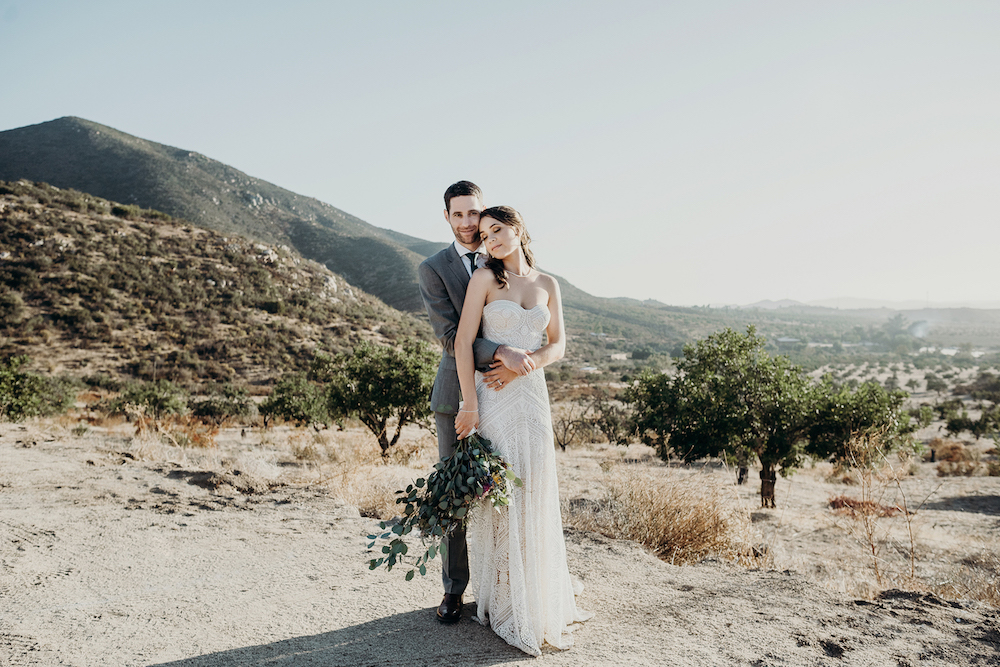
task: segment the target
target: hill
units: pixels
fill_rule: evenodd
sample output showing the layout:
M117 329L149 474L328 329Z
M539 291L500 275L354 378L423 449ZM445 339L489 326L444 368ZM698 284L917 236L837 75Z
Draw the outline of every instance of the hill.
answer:
M195 152L156 143L80 118L66 117L48 122L0 132L0 180L39 180L63 188L71 188L113 201L158 210L225 234L236 234L272 244L285 244L343 276L346 280L399 309L418 311L422 309L416 284L416 266L423 258L380 229L327 204L289 191Z
M141 139L83 119L68 117L0 133L0 179L44 181L120 202L158 210L221 233L289 247L306 258L317 261L361 289L404 311L423 313L415 275L418 262L446 245L374 226L318 200L298 195L197 153ZM586 367L610 369L613 377L634 370L637 364L621 357L643 359L666 354L679 355L683 344L727 326L742 329L753 323L770 342L771 350L789 354L797 362L813 367L861 354L913 352L923 346L955 346L966 344L1000 350L1000 310L928 309L902 312L907 324L916 326L904 341L887 334L885 328L898 311L883 309L840 310L785 302L762 302L751 308L687 308L626 298L610 299L589 295L560 277L569 339L567 360L556 372L565 375Z
M306 368L315 350L342 351L363 338L392 341L411 334L431 339L429 326L350 285L341 277L284 246L270 245L195 227L156 211L121 205L75 191L23 182L0 184L0 355L29 354L39 366L51 372L128 374L142 378L166 377L183 382L240 379L246 382L267 382L280 372Z

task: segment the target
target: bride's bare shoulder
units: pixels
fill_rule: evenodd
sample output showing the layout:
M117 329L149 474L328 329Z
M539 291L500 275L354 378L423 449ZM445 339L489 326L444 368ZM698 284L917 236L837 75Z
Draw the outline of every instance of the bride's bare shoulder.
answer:
M538 272L538 279L541 286L551 294L559 294L559 284L557 279L551 275L540 272Z

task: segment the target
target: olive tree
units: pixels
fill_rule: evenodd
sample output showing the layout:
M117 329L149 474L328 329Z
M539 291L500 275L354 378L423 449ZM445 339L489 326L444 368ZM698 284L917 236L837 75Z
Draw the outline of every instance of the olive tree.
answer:
M259 406L259 412L263 419L265 427L275 417L304 426L311 426L318 431L330 424L330 417L327 409L323 387L312 381L303 373L294 373L284 377L276 384L271 393Z
M420 341L408 340L398 347L363 342L351 352L331 357L320 355L313 361L312 376L326 385L326 405L331 418L341 421L349 417L356 417L375 435L384 456L388 456L388 450L398 442L403 426L409 423L417 424L429 428L430 405L428 400L435 378L438 356L430 347ZM394 432L390 438L389 432L394 421Z
M764 507L775 507L774 487L778 470L784 476L800 465L817 391L803 371L784 357L771 357L764 349L764 340L750 325L744 335L728 328L684 348L684 356L676 362L677 373L673 375L645 373L625 396L635 409L635 423L639 436L646 442L656 447L661 457L678 456L688 461L726 453L741 459L756 457L761 466L761 500Z
M853 437L878 432L879 441L890 447L895 447L903 443L907 436L919 427L929 425L931 416L922 411L915 422L903 408L908 393L898 389L889 390L877 382L871 381L863 383L855 389L844 386L837 387L827 376L820 385L813 419L809 431L809 453L819 457L834 456L842 460L849 456L848 446Z

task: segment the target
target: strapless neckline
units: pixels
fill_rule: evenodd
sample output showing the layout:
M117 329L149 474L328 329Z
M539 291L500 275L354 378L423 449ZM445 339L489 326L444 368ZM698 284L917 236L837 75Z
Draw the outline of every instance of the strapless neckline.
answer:
M506 303L516 307L524 311L529 312L536 309L541 308L547 308L547 304L539 304L530 308L525 308L518 303L508 299L498 299L488 303L484 305L484 311L485 308L495 304Z

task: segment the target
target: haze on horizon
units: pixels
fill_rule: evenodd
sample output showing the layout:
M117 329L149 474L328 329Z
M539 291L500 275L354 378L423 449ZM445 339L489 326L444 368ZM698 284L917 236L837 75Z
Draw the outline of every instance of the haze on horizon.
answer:
M992 2L720 2L684 3L514 2L492 7L450 2L429 6L395 0L379 3L152 3L0 0L0 58L6 65L0 131L75 115L154 141L193 150L296 192L318 198L378 226L432 240L449 241L440 196L447 184L466 177L483 186L488 204L507 203L523 212L541 265L594 295L651 298L670 304L745 304L769 299L807 302L844 297L915 303L1000 305L1000 219L1000 4Z

